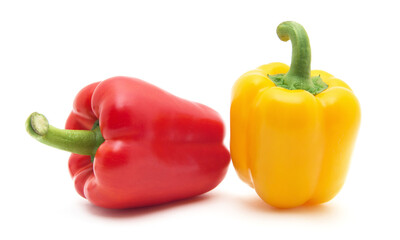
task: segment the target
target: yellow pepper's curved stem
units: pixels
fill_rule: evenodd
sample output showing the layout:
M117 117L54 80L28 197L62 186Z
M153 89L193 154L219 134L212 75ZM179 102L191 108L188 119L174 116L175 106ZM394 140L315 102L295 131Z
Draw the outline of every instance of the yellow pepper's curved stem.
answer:
M295 85L296 83L301 84L303 89L307 89L312 87L311 74L311 50L308 36L304 28L299 24L295 22L282 22L277 28L277 34L279 38L283 41L287 41L290 39L292 43L292 58L289 72L284 76L284 82L288 83Z
M291 90L302 89L314 94L316 94L324 90L328 87L321 79L319 76L311 78L311 49L308 36L303 26L295 22L288 21L280 24L277 28L278 37L283 41L291 40L292 44L292 57L290 69L285 75L282 74L270 76L271 80L278 86L286 88Z

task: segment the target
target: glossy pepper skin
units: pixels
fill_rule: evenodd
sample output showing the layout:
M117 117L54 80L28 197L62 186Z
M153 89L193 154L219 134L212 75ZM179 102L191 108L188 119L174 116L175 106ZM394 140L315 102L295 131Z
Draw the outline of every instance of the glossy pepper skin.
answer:
M344 183L360 122L360 109L359 102L350 88L347 84L324 71L310 71L310 62L311 56L307 34L301 25L294 22L284 22L277 28L278 36L285 41L292 39L293 51L291 67L281 63L273 63L264 65L241 76L234 85L231 107L231 155L234 166L240 178L256 190L257 194L267 203L278 208L286 208L323 203L329 201L337 194Z
M72 111L66 123L66 130L57 129L49 125L47 133L44 129L47 121L43 115L35 113L28 118L27 125L28 132L39 141L49 145L73 152L69 159L69 169L78 193L95 205L107 208L127 208L153 205L191 197L207 192L216 187L224 179L230 160L230 154L223 145L224 126L220 116L213 110L201 104L190 102L174 96L152 85L138 79L125 77L114 77L98 83L94 83L82 89L75 98ZM83 144L85 149L80 149ZM74 134L79 137L73 138Z

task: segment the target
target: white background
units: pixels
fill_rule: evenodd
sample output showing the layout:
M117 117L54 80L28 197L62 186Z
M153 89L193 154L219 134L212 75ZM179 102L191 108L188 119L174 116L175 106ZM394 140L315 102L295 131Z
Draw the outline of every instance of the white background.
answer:
M235 237L250 239L322 239L354 238L399 239L400 191L399 122L400 89L399 68L399 8L395 1L241 1L67 1L0 1L0 41L1 119L0 212L1 222L0 239L149 239L163 238L188 239L226 239ZM336 198L325 205L281 211L271 208L260 200L254 191L239 180L231 165L225 180L215 189L200 197L154 207L117 211L101 209L90 204L76 193L67 169L68 153L38 143L25 132L24 123L30 112L37 111L45 114L52 125L62 128L70 111L75 94L87 84L119 75L137 77L156 85L180 97L206 104L220 113L226 125L225 145L229 147L229 113L231 86L240 75L263 64L277 61L290 63L292 45L279 40L275 32L277 25L286 20L295 20L305 27L310 37L313 57L312 69L323 69L350 84L359 99L362 107L362 122L346 184Z

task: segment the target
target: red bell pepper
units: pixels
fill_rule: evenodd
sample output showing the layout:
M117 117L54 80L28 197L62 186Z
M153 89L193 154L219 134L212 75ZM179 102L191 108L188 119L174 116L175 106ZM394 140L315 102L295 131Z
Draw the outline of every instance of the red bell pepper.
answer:
M230 160L229 152L223 145L224 126L219 114L206 106L181 99L139 79L124 77L114 77L101 82L91 84L81 90L76 97L72 111L66 123L66 129L58 129L49 125L47 120L42 114L34 113L28 118L26 125L27 131L39 141L48 145L72 152L69 161L69 169L74 181L77 192L95 205L107 208L123 208L147 206L195 196L209 191L218 185L225 176Z

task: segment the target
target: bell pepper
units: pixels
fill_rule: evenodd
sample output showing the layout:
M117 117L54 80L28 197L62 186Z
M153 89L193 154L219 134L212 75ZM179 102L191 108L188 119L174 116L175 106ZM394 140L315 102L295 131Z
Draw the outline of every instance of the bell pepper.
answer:
M278 208L287 208L324 203L332 199L339 191L344 183L360 122L360 108L358 100L348 85L327 72L316 70L311 71L311 51L307 33L301 25L295 22L282 22L277 29L277 33L280 39L284 41L292 40L292 58L290 68L282 63L274 63L263 65L242 75L236 82L233 88L231 107L231 138L230 146L232 161L238 175L244 182L253 187L262 200L271 205Z
M26 129L31 136L43 143L72 153L69 159L69 169L78 193L95 205L107 208L128 208L154 205L195 196L209 191L217 186L224 178L230 161L230 154L223 144L224 126L218 113L206 106L179 98L139 79L124 77L114 77L101 82L94 83L82 89L75 98L72 111L69 116L64 130L51 126L42 114L34 113L26 121Z

